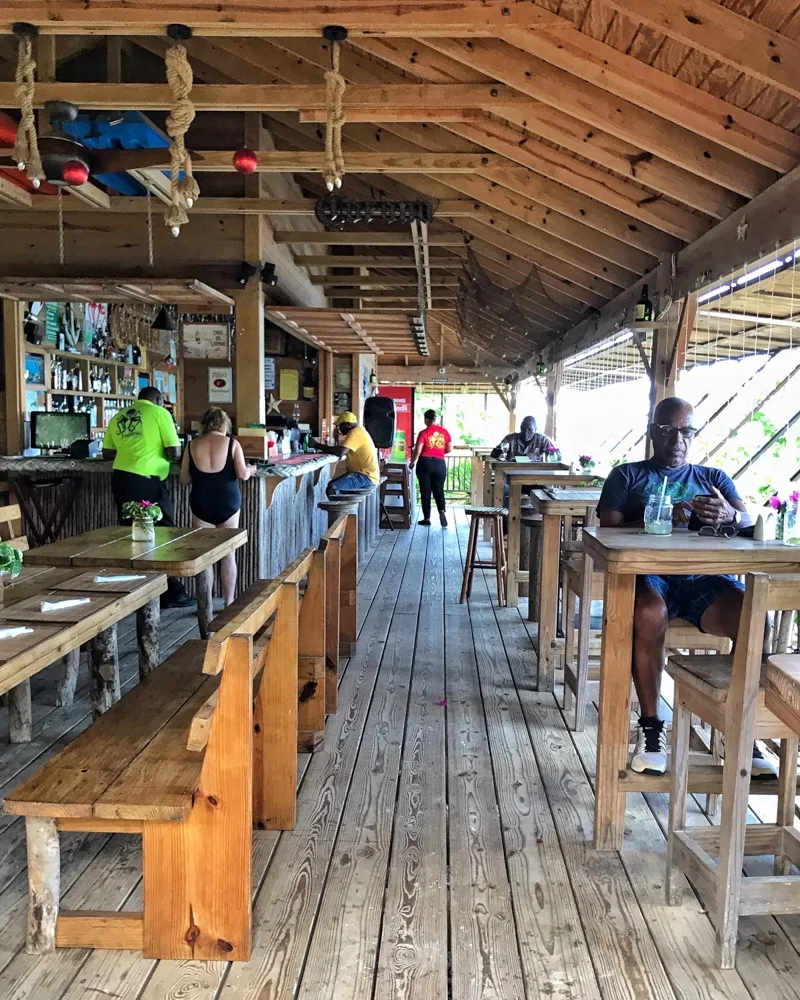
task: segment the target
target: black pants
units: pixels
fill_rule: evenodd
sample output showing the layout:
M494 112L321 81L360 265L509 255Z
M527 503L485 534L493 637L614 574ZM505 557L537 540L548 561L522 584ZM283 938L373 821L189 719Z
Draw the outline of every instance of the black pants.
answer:
M155 477L147 477L120 470L113 470L112 475L112 490L118 510L118 517L120 525L131 525L133 520L122 516L122 507L125 502L147 500L160 506L162 513L162 520L156 523L160 526L175 527L175 508L165 482ZM178 578L168 578L167 592L162 597L162 603L168 603L185 598L186 594L183 583Z
M417 475L419 483L423 520L430 520L431 504L432 493L439 513L445 512L445 501L444 486L446 478L446 463L443 459L420 457L417 463Z

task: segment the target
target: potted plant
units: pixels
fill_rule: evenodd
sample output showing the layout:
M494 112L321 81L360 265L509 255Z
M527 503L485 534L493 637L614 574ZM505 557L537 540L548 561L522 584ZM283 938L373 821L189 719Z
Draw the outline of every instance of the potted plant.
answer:
M132 519L132 540L136 542L155 542L155 522L162 519L162 512L159 505L146 500L141 501L130 501L123 504L122 509L123 517Z
M582 473L587 474L592 471L596 464L591 455L579 455L578 460Z
M800 539L797 535L797 523L798 501L800 501L800 491L796 490L789 494L788 500L782 500L777 493L773 494L768 501L769 506L775 512L776 522L775 539L790 544L800 544Z
M23 553L18 549L12 546L7 542L0 542L0 583L3 577L8 576L12 579L18 576L21 570L23 561Z
M561 459L561 452L551 441L546 448L546 455L545 460L548 462L559 462Z

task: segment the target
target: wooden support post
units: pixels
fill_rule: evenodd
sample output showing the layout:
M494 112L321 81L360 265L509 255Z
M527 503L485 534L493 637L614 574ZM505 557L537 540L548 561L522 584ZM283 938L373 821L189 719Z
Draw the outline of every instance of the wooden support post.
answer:
M9 723L9 738L11 743L21 743L30 742L32 738L32 715L30 679L26 679L8 691Z
M298 659L298 752L312 752L320 747L324 739L326 693L326 552L318 550L314 554L306 589L299 612Z
M546 386L546 395L547 413L544 433L552 440L556 441L557 415L557 400L561 385L563 372L563 364L560 360L548 368Z
M66 707L72 705L77 684L80 660L80 647L66 654L62 660L62 675L59 682L56 694L56 707Z
M95 718L107 711L121 696L119 669L117 635L117 625L114 624L94 637L88 644L89 683L90 697L93 714Z
M514 383L510 390L508 399L509 419L509 433L514 433L516 429L516 412L518 396L518 387L517 383Z
M244 218L244 260L259 268L259 273L250 278L244 288L234 294L236 318L236 398L236 418L238 426L246 426L252 423L263 424L265 419L264 362L264 297L260 274L260 269L263 262L265 217L255 215ZM256 150L261 147L261 114L253 112L245 114L245 146ZM245 178L245 197L259 197L262 189L262 178L256 173Z
M3 300L3 325L5 376L5 399L6 453L10 455L22 454L24 445L23 436L23 425L25 409L24 344L24 302Z
M322 419L326 421L328 432L332 430L333 414L333 370L334 366L333 355L330 351L320 350L319 357L318 411L320 423L319 431L321 435Z
M60 857L59 836L55 820L48 818L26 817L29 893L28 919L26 949L29 954L40 955L53 952L55 948L60 892Z
M139 655L139 672L141 680L154 671L160 663L159 641L160 635L160 599L156 598L137 611L137 639Z
M353 655L357 638L357 590L358 568L358 515L349 514L342 548L340 586L340 655L346 657Z
M650 366L651 387L649 412L645 440L645 459L650 458L651 446L649 431L655 409L663 399L675 395L678 373L685 365L686 350L694 325L697 306L697 297L695 292L685 298L672 304L669 309L661 327L653 332Z
M260 829L293 830L296 815L298 699L297 694L299 606L299 586L295 583L283 583L261 683L254 710L254 742L253 807L254 823Z

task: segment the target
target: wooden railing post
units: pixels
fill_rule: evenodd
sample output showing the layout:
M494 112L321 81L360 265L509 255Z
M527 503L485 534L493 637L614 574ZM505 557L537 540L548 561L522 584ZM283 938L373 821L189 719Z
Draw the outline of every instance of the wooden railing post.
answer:
M299 611L298 660L298 733L297 746L298 752L312 752L320 746L324 740L326 694L326 551L319 548L314 554L306 589Z
M358 564L358 520L356 515L348 514L341 559L340 608L340 655L348 657L354 654L357 637L357 586Z
M342 540L338 537L322 541L325 547L326 599L325 603L326 657L325 710L327 714L336 714L338 701L338 669L340 654L340 620L341 560Z
M254 822L259 829L292 829L295 825L297 773L297 719L298 715L297 684L299 611L299 584L283 582L280 589L279 599L261 683L255 705L253 720L255 740L254 747L254 795L253 800Z

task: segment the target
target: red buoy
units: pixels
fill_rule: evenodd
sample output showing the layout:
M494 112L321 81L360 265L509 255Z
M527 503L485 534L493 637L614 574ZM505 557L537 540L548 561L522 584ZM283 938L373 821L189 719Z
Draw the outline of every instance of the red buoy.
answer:
M62 172L62 176L65 183L71 186L79 186L87 182L89 178L89 170L85 163L79 160L70 160L64 166Z
M243 174L250 174L254 172L258 165L258 159L256 153L250 149L245 147L236 151L233 156L233 164L236 170Z

